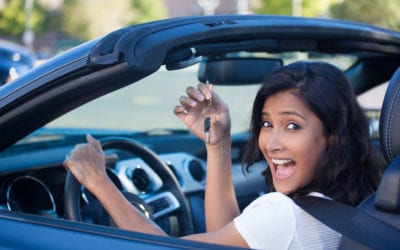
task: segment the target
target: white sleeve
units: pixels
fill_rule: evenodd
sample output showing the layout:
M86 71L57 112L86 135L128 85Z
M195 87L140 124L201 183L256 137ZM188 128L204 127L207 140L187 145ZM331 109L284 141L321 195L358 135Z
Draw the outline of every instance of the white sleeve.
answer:
M276 192L266 194L258 198L247 207L244 209L243 213L234 219L235 227L250 247L256 249L288 249L294 237L296 229L296 221L293 206L293 200L281 193Z

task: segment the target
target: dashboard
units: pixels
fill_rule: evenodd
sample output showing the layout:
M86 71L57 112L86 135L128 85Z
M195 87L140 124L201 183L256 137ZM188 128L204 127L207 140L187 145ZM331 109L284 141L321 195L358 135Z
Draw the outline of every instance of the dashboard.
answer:
M67 172L62 164L66 154L71 150L73 146L64 146L6 156L0 159L1 170L0 175L0 209L62 219L66 218L64 209L65 183ZM151 207L153 219L167 232L171 230L171 221L164 216L179 207L179 203L176 199L168 190L161 192L154 192L162 186L162 180L153 169L140 158L117 150L106 151L107 174L121 192L135 194ZM180 152L167 152L157 153L158 157L170 168L187 200L191 211L196 232L204 232L205 228L204 215L204 194L206 182L206 162L201 153L196 155L191 152L178 151ZM244 208L253 199L266 192L264 179L260 173L267 167L264 162L256 163L248 173L244 173L240 162L233 159L232 171L235 188L240 208ZM104 211L98 215L99 204L95 205L97 201L90 192L81 187L81 205L83 213L83 221L94 224L104 224ZM237 157L235 152L235 146L233 152L233 157Z

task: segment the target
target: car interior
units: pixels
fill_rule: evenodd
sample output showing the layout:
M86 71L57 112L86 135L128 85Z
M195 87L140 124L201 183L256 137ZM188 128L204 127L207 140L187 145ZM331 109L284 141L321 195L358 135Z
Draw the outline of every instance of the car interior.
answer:
M376 194L372 195L361 204L360 203L360 208L398 229L400 228L400 219L398 215L400 211L400 164L399 159L400 141L396 130L400 125L399 101L400 93L400 69L398 69L390 80L385 96L381 112L380 125L380 134L382 150L386 160L390 163L386 168L377 191Z
M211 82L232 109L232 167L234 184L240 209L244 208L253 200L268 191L262 172L267 166L264 160L254 164L249 173L243 170L242 155L249 135L248 125L252 99L264 78L276 69L296 60L323 61L330 62L345 71L357 96L389 81L382 107L365 110L370 122L371 142L377 152L384 170L378 190L364 201L357 208L397 231L400 227L400 135L396 132L400 125L400 72L399 68L400 46L396 39L378 30L370 31L370 27L358 26L339 22L334 24L314 20L304 25L304 30L280 17L273 21L271 27L260 28L260 20L243 17L250 25L231 33L227 32L242 20L231 21L226 17L216 17L213 21L203 21L198 26L198 19L180 23L180 19L170 21L164 26L155 23L119 30L101 38L86 43L62 56L55 58L0 89L0 127L4 137L0 142L0 224L9 228L2 236L9 244L18 239L16 232L30 230L54 236L47 239L49 246L57 247L57 237L68 239L65 246L72 246L79 238L84 246L89 246L92 236L101 247L128 247L132 239L144 248L148 242L154 243L153 250L165 242L172 250L176 247L196 249L225 247L189 243L175 238L183 235L205 232L204 198L206 166L206 153L204 142L188 132L173 115L172 109L187 86L202 82ZM84 142L88 133L99 139L106 153L107 174L126 198L173 238L166 240L161 237L116 229L113 221L92 194L83 188L63 166L63 161L70 150L77 144ZM366 247L356 240L344 237L342 244L343 249ZM381 237L377 240L379 246L395 247L392 242ZM274 27L275 23L282 22L287 25ZM33 239L34 235L27 234L24 239Z

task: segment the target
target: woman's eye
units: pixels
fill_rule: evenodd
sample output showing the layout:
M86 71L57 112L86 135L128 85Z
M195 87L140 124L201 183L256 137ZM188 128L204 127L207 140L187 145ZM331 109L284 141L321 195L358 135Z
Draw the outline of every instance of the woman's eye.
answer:
M272 127L272 124L270 122L266 121L265 120L262 124L263 127L268 127L266 128Z
M288 129L292 130L296 130L300 129L300 126L294 123L289 123L287 126Z

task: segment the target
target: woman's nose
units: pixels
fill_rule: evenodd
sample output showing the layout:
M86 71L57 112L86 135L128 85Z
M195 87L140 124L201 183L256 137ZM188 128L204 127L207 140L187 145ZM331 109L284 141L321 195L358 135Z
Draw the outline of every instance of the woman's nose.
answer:
M269 136L269 138L267 138L266 145L268 151L271 152L282 150L284 149L284 140L283 136L281 132L277 130L272 130Z

